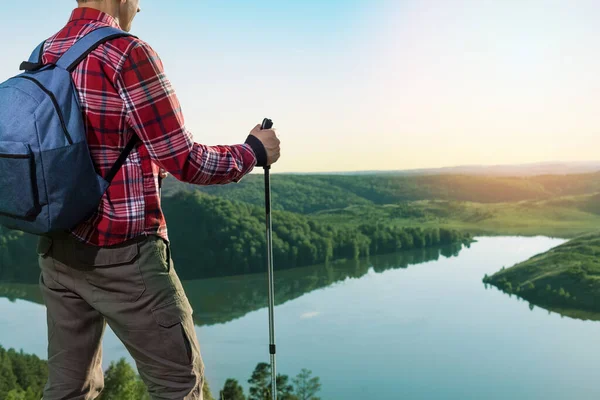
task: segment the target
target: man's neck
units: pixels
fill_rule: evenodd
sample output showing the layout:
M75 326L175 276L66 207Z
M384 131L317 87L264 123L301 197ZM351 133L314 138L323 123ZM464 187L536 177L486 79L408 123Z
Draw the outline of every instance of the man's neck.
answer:
M79 3L78 8L89 8L97 10L112 16L119 25L119 9L118 2L115 6L115 2L109 0L107 1L88 1L84 3Z

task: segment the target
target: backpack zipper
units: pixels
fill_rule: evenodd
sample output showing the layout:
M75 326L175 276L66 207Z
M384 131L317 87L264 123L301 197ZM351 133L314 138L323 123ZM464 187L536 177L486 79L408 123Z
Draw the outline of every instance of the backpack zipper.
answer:
M44 87L40 82L35 79L28 76L22 76L22 75L15 78L20 78L28 80L33 82L49 96L51 100L58 115L65 136L69 144L72 145L73 141L67 129L62 113L60 109L57 101L53 93Z
M20 155L10 154L4 154L0 153L0 158L17 159L25 159L30 158L30 155L24 155L18 154Z

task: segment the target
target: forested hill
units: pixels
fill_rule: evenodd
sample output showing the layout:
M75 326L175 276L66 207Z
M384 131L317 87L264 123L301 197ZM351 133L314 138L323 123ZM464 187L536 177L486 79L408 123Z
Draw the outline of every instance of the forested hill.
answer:
M242 274L264 271L266 263L265 212L263 207L241 202L235 202L199 192L187 193L182 192L165 199L163 208L168 221L169 234L179 275L183 279L193 279ZM273 211L273 254L276 269L285 269L322 263L344 258L350 259L411 249L471 242L471 235L456 230L437 227L401 227L383 222L365 221L355 226L341 226L320 222L308 216L284 211ZM39 274L35 251L35 236L0 229L0 280L13 281L27 281Z
M360 175L355 176L271 174L272 205L274 209L305 213L348 207L352 205L363 205L372 204L379 205L418 200L457 200L483 203L512 202L526 200L541 200L561 196L590 194L600 192L600 173L573 175L546 175L530 177L498 177L459 175L412 176ZM237 200L259 205L264 205L264 177L260 174L249 174L236 184L205 186L195 186L182 183L171 177L164 181L163 196L170 196L177 192L198 190L231 200Z
M165 201L164 211L169 223L169 234L176 259L180 264L194 266L180 271L180 276L185 279L250 273L263 271L266 264L265 212L263 207L241 202L234 202L199 192L176 194ZM398 251L461 243L470 243L472 239L470 234L451 229L432 227L423 229L419 227L402 227L375 221L365 221L356 226L337 226L320 222L300 214L283 211L273 211L273 257L277 262L276 269L285 269L324 263L339 259L356 259L370 255L391 253Z
M581 236L510 268L504 269L489 277L484 277L484 283L493 285L509 294L515 294L529 301L533 304L576 318L600 320L600 232Z

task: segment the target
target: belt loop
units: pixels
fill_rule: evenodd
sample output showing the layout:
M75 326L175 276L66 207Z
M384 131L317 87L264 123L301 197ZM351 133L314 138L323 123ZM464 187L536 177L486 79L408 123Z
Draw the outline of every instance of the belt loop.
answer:
M168 272L170 272L171 262L171 252L170 243L167 241L165 241L167 249L167 256Z

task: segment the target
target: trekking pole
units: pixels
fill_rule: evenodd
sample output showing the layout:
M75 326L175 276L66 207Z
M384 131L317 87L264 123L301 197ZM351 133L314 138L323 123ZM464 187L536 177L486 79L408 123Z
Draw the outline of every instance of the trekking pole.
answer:
M269 307L269 335L270 343L269 347L271 366L271 376L272 374L271 391L273 400L277 400L276 377L276 351L274 325L274 278L272 252L272 233L271 210L271 199L270 176L270 165L264 166L265 188L266 227L267 252L269 297L268 295ZM271 129L274 123L269 119L265 118L262 123L261 129Z

